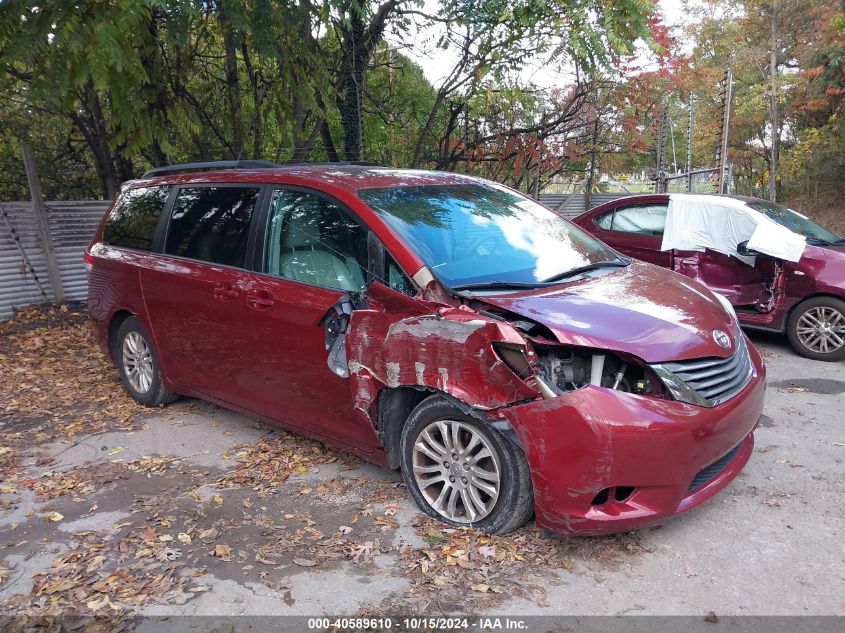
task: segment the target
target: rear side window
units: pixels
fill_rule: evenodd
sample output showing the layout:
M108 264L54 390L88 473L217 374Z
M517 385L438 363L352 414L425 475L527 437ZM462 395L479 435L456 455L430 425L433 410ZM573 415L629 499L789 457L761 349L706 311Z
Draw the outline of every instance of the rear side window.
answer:
M664 233L668 204L650 204L619 208L612 213L602 216L596 220L597 225L604 229L618 232L631 233L653 236L660 236Z
M120 196L111 213L104 229L103 241L107 244L146 250L150 249L152 241L158 222L169 192L169 187L138 188L126 191Z
M165 253L236 267L243 267L245 262L249 232L254 209L259 195L259 187L192 187L180 189L174 203L165 244Z

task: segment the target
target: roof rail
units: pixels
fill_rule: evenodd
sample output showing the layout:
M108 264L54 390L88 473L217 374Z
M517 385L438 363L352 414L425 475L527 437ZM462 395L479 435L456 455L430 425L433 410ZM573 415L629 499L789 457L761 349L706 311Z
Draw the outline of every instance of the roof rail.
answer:
M280 166L307 166L316 165L320 166L325 165L350 166L375 167L387 167L384 164L375 162L355 160L340 160L336 161L294 161L283 163Z
M232 169L236 168L247 169L259 169L280 167L281 165L273 162L260 160L229 160L225 161L220 161L187 163L177 164L154 168L144 173L142 177L146 178L181 172L222 169Z

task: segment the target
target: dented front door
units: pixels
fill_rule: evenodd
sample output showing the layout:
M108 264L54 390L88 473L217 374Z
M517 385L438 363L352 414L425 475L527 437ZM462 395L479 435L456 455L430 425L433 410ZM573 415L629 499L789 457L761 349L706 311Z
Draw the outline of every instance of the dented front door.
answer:
M324 316L343 295L343 291L307 285L284 279L276 279L263 275L254 275L248 286L247 296L261 296L267 305L258 308L247 306L249 335L253 342L254 362L248 370L251 395L256 410L263 415L320 435L368 450L376 441L372 427L354 413L349 381L332 372L328 367L324 331Z

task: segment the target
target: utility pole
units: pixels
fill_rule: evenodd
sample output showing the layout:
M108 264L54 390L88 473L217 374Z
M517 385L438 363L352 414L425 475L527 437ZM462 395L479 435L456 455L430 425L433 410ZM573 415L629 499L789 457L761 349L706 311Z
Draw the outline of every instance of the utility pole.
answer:
M771 20L770 78L771 82L770 109L771 144L769 179L769 200L773 202L777 201L777 174L779 155L779 134L777 92L777 46L778 42L777 31L777 0L772 0L770 20Z
M728 142L730 126L730 119L733 91L733 77L732 68L728 68L725 75L725 84L723 96L723 109L721 125L721 135L718 153L718 163L719 193L728 193L729 180L727 176L728 172L728 164L727 160Z
M594 121L591 148L591 153L589 172L585 186L584 205L585 212L590 209L591 196L593 187L595 169L596 165L596 149L599 127L598 117Z
M694 122L694 115L695 99L693 94L691 91L688 101L688 119L687 142L687 158L686 162L687 182L687 191L691 193L693 184L692 167L692 145Z
M666 111L664 108L658 116L657 142L656 147L656 160L655 193L661 193L663 190L664 176L664 132L666 124Z
M668 102L667 104L667 117L670 137L672 146L673 168L673 175L677 173L677 158L673 124L671 115L668 112Z

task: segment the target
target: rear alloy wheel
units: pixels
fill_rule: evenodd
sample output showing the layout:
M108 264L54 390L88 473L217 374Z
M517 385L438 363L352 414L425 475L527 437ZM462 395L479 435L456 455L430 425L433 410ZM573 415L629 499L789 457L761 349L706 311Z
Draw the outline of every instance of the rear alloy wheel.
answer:
M787 326L787 333L792 345L800 355L816 360L831 361L839 361L845 359L845 302L832 297L816 297L799 304L791 313Z
M429 515L454 525L470 525L486 532L501 534L517 529L529 519L533 511L533 493L527 461L522 451L489 425L465 414L443 398L432 396L422 403L410 414L401 438L403 477L417 505Z
M143 405L153 407L175 400L179 396L166 389L160 374L158 361L149 336L137 317L128 317L121 324L113 344L112 356L120 372L125 389L137 402Z

